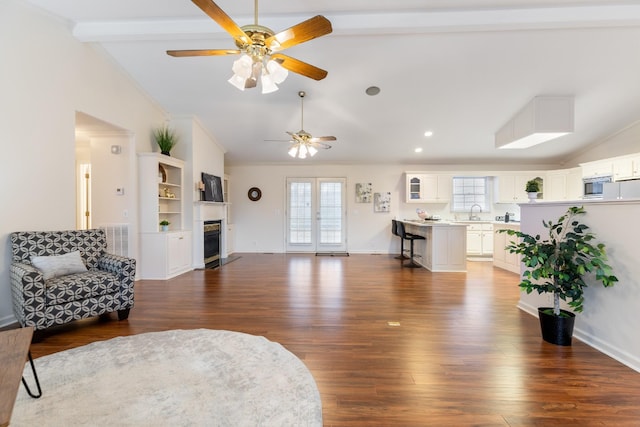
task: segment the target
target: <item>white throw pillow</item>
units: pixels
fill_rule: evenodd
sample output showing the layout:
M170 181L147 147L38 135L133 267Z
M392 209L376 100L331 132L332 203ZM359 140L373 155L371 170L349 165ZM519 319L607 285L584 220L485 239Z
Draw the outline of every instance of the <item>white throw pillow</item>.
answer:
M31 261L34 266L43 272L44 280L56 277L77 273L86 272L87 268L83 262L79 250L62 255L54 256L35 256L31 258Z

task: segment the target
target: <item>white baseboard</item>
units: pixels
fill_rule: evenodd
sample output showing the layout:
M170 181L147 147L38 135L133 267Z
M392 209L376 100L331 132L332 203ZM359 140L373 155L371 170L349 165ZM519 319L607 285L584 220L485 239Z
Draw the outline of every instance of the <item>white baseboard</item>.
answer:
M640 359L638 356L632 355L614 346L609 343L578 328L574 328L573 338L578 340L607 355L625 365L638 372L640 372ZM538 318L538 309L520 301L516 307Z
M0 327L5 327L14 324L18 323L17 320L14 315L10 315L8 316L7 316L0 318Z

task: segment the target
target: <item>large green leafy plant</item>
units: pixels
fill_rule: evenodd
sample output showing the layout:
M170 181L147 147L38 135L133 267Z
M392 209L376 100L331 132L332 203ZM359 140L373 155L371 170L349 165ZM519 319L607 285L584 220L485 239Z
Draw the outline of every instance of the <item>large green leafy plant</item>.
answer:
M543 241L539 235L534 236L514 230L498 230L519 237L519 241L511 243L505 247L512 253L520 254L526 268L519 286L529 294L534 291L540 293L552 293L554 297L553 315L561 316L560 300L566 301L575 312L582 312L584 301L584 288L588 287L584 279L586 274L595 275L596 280L606 287L612 286L618 280L613 274L611 266L607 264L607 257L604 244L594 242L595 235L588 231L589 227L575 218L586 213L584 207L571 207L555 223L543 220L543 226L549 230L549 238Z

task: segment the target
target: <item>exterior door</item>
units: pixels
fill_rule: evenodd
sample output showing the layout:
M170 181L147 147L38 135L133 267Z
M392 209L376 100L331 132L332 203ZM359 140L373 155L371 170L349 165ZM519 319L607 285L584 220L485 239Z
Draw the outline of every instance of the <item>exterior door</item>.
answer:
M346 239L346 200L345 196L346 182L345 178L287 178L287 205L286 212L287 226L286 247L288 252L346 252L347 248Z

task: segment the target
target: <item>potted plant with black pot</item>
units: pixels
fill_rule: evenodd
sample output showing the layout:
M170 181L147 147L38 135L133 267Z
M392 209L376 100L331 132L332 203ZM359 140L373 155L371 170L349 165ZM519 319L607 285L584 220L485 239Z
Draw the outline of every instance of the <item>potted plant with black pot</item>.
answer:
M170 152L173 147L177 144L178 140L176 133L172 130L165 126L164 127L154 130L153 134L154 138L160 149L162 154L170 156Z
M606 287L612 286L618 279L613 274L611 266L607 264L607 257L604 244L595 242L595 235L588 231L589 227L579 221L577 217L586 213L584 207L571 207L555 222L543 220L543 226L549 230L549 237L543 241L540 235L533 236L516 230L505 229L497 231L518 237L518 240L507 245L506 249L521 256L521 260L525 267L519 287L528 293L553 293L554 307L538 307L543 339L554 344L563 345L570 345L576 313L583 312L584 298L584 290L588 285L584 277L589 276ZM560 309L560 300L566 301L573 311Z
M539 181L534 179L535 180L528 180L525 186L525 191L527 192L530 202L534 202L537 198L538 194L541 190Z

